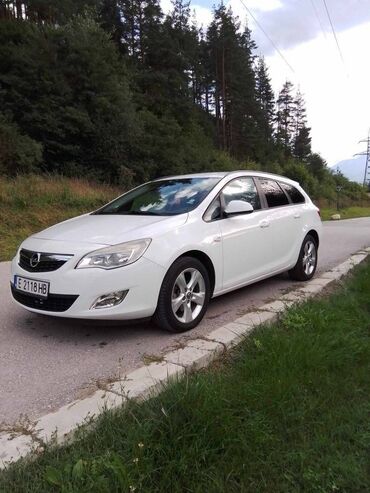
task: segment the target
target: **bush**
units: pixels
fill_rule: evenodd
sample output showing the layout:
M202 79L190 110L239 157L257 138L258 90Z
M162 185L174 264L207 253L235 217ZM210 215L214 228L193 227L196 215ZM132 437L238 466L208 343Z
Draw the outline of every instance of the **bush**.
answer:
M26 173L35 171L42 160L42 145L26 135L22 134L16 124L8 120L5 116L0 114L0 174L5 174L9 176L14 176L19 173Z
M303 163L293 161L289 161L283 168L283 174L289 178L296 181L311 195L315 197L317 190L317 180L311 175L306 167Z

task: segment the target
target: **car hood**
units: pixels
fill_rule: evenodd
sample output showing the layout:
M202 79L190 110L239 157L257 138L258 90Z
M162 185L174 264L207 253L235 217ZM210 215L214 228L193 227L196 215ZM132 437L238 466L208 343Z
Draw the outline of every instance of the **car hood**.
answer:
M61 241L64 243L77 243L103 245L112 245L132 240L156 236L160 235L185 223L187 219L188 214L183 214L175 216L166 216L112 215L86 214L60 223L46 229L32 236L33 239Z

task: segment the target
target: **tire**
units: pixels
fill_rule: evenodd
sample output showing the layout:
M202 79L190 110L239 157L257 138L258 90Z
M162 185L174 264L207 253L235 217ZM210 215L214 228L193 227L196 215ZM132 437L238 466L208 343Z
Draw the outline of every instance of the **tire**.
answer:
M211 293L210 281L208 272L204 265L197 259L192 257L182 257L175 261L168 271L163 281L159 295L157 308L153 318L156 325L165 330L178 333L187 331L195 327L202 319L207 309Z
M305 238L302 244L297 262L293 269L292 268L289 272L290 277L294 280L301 281L307 281L311 279L314 275L317 267L318 255L318 249L316 239L312 236L308 234Z

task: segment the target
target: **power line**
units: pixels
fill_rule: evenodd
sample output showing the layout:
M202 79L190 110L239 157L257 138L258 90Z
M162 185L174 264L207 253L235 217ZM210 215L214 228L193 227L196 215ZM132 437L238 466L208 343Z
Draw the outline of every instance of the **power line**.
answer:
M345 63L344 59L338 40L333 23L329 12L326 0L323 0L323 1L325 8L329 21L333 35L334 38L337 46L337 48L343 64L345 67Z
M311 4L318 22L322 32L325 38L326 38L326 33L320 18L318 11L314 2L314 0L310 0Z
M292 72L292 73L296 73L292 67L283 54L262 26L257 20L256 18L251 11L247 6L243 0L240 0L240 1L248 13L255 23L263 33L273 47L288 67Z

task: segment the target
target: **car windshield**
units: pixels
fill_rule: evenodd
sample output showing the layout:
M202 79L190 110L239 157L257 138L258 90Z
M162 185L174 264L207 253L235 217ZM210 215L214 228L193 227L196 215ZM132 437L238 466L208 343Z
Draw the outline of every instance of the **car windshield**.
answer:
M152 215L165 216L186 213L197 207L204 199L217 183L221 179L218 177L199 177L195 178L184 178L161 180L147 183L125 194L99 210L94 214L148 215Z

